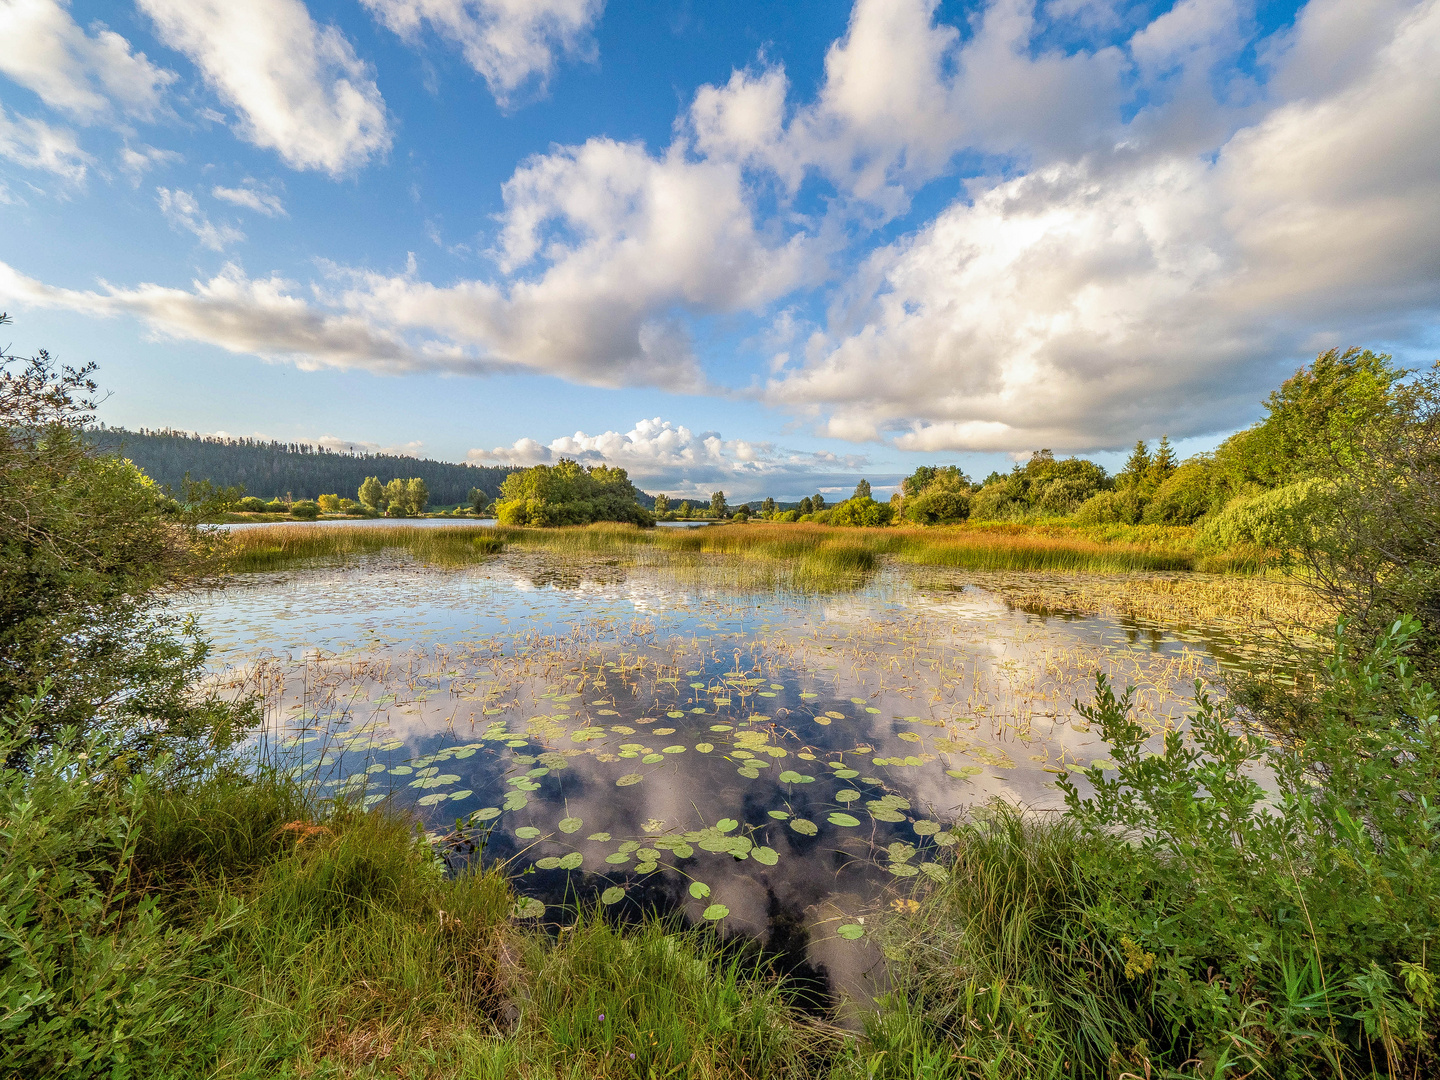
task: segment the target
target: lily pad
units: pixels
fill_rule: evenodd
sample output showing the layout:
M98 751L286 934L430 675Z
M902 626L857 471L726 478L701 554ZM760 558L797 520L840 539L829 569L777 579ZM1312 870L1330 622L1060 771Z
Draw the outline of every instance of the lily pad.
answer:
M617 886L613 886L603 891L600 898L603 904L612 905L623 899L626 891L622 888Z
M611 835L607 832L600 832L592 833L585 838L588 840L598 842L603 842L611 840Z
M770 817L774 819L783 821L790 817L789 812L780 810L772 810L767 812Z
M513 911L514 917L523 919L538 918L545 914L545 904L536 898L525 898L517 901Z
M583 856L581 852L576 851L565 854L559 861L559 867L567 871L579 869L583 862Z
M540 829L533 826L524 826L515 830L516 837L523 839L531 839L540 836Z
M737 820L730 818L723 818L716 822L715 828L722 833L728 833L733 831L738 828L739 824Z
M502 811L497 807L486 807L474 812L471 816L471 821L481 822L491 820L499 816Z
M795 818L789 822L790 827L795 831L803 835L812 836L817 834L819 828L814 823L806 819L800 818Z
M644 779L643 774L631 773L619 777L615 782L616 786L625 787L640 783Z
M575 833L583 824L583 820L578 817L567 817L560 820L557 824L558 829L563 833L570 834Z
M855 923L842 924L837 931L838 936L847 940L856 940L860 938L864 935L864 927Z
M697 752L705 754L711 753L714 749L714 745L707 742L696 743L695 749Z
M712 889L705 883L698 881L692 881L689 887L689 892L691 896L697 899L703 899L709 897Z
M560 867L561 859L558 857L544 857L536 861L535 865L538 869L545 870L552 870Z
M846 803L852 802L862 798L861 792L851 789L843 789L835 793L835 800L839 802Z
M729 908L722 904L716 903L708 906L703 913L703 918L712 921L717 921L726 918L730 913Z
M852 815L847 813L837 811L830 814L827 818L828 822L835 825L845 827L854 827L861 824L860 820Z
M752 848L748 855L764 865L773 866L778 862L779 856L777 852L771 848L764 846Z
M935 835L940 831L941 827L938 822L922 819L914 822L912 828L917 835L926 836L931 836Z

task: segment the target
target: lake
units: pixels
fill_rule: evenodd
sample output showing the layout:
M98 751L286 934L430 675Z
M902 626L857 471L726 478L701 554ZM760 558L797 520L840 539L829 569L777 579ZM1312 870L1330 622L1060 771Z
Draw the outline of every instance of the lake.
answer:
M213 679L229 693L261 693L267 706L262 745L328 794L405 806L423 818L436 840L449 836L452 862L504 860L515 877L524 916L561 919L565 903L601 901L621 916L657 909L754 937L785 956L790 970L850 995L872 991L878 956L865 937L865 918L944 872L941 856L956 818L997 798L1048 811L1062 806L1053 780L1104 757L1105 747L1078 717L1073 702L1090 700L1096 670L1138 690L1139 715L1158 732L1184 717L1196 678L1212 674L1237 645L1223 636L1114 619L1048 614L1007 603L997 577L887 566L858 591L831 595L755 592L687 581L664 569L515 549L465 570L428 567L397 553L344 565L245 575L192 604L215 645Z

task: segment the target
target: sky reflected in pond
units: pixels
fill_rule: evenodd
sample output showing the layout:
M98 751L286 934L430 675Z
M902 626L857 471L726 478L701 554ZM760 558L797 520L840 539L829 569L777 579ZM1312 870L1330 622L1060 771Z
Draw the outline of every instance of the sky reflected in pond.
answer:
M1216 663L1204 641L1100 618L1055 618L1014 609L976 577L888 570L848 595L751 594L686 585L660 568L566 561L548 553L513 552L468 570L435 570L394 556L337 567L249 575L193 605L214 646L215 679L235 693L259 691L267 703L266 743L329 793L414 807L436 835L458 832L482 843L480 858L508 860L528 915L559 917L566 902L599 900L621 913L659 908L769 941L852 995L876 961L863 933L866 914L945 872L938 857L956 817L997 797L1044 810L1061 805L1054 778L1104 757L1105 747L1078 719L1072 702L1089 699L1096 670L1137 688L1141 715L1158 730L1184 715L1196 680Z

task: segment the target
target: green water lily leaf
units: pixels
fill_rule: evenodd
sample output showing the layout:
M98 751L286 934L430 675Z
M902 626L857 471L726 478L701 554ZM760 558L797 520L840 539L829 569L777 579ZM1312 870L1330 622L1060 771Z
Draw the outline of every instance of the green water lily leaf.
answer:
M862 798L861 792L851 789L844 789L837 792L834 797L836 801L844 803L852 802Z
M471 816L472 820L478 822L488 821L500 816L502 811L497 807L486 807L474 812Z
M523 919L538 918L545 914L545 904L536 898L525 898L518 901L515 905L513 912L514 917Z
M620 777L615 781L615 785L620 787L631 786L639 783L644 779L643 774L635 773L630 773Z
M759 776L759 769L747 766L736 770L740 775L749 779L757 779Z
M661 754L652 753L644 755L641 759L642 763L647 764L653 764L664 760L663 755Z
M884 807L880 808L873 808L869 811L876 820L893 823L899 823L906 820L904 815L896 811Z
M545 857L536 861L535 865L538 869L545 870L551 870L559 868L561 861L559 857Z
M881 710L877 708L871 707L866 707L866 712L870 714L880 714Z
M790 827L795 831L803 835L812 836L817 834L819 828L814 823L806 819L800 818L795 818L789 822Z
M733 831L739 827L739 822L731 818L722 818L715 824L715 829L722 833L728 833Z
M628 852L616 852L607 856L605 861L609 864L616 865L622 865L628 863L631 857Z
M609 841L611 838L611 834L602 831L590 834L586 839L591 841L602 842Z
M702 742L696 744L694 748L697 752L704 754L711 753L715 748L713 744L708 742Z
M856 697L852 697L850 700L852 704L864 705L866 699Z
M711 889L706 883L699 881L692 881L689 887L689 892L691 896L697 899L704 899L711 895Z
M732 725L719 724L717 725L710 725L709 730L716 732L728 732L734 730Z
M912 826L913 830L917 835L926 836L932 836L938 834L941 828L940 824L929 820L921 819L915 821Z
M449 794L448 797L451 801L460 801L471 797L475 793L470 789L463 789Z
M801 692L799 696L803 699L808 700L818 698L819 694L811 692Z
M838 770L833 774L836 779L851 779L859 775L856 770L846 768Z
M683 711L677 710L671 710L666 713L667 717L674 719L682 718L685 714Z
M779 859L779 854L774 849L764 846L760 846L752 849L749 853L750 857L764 865L771 866L776 865Z
M842 924L837 931L838 936L847 940L856 940L860 938L864 935L864 927L855 923Z
M515 830L515 836L522 839L531 839L539 836L541 831L537 827L529 826L524 826Z
M790 816L789 812L781 810L772 810L767 812L770 817L777 820L783 821L789 818Z
M915 877L919 872L919 868L905 863L891 863L887 868L889 872L898 877Z
M576 851L565 854L558 862L559 868L569 871L579 869L583 862L583 856L581 852Z
M432 806L448 799L448 793L434 793L426 795L417 800L419 805L424 806Z
M583 820L578 817L567 817L560 820L557 824L558 828L562 833L569 834L575 833L583 824Z
M730 910L723 904L716 903L708 906L703 913L703 918L712 921L717 921L725 918L730 914Z
M624 898L625 892L623 888L617 886L613 886L603 891L600 898L603 904L612 905Z
M919 863L919 870L935 881L941 883L945 882L948 878L948 873L945 868L936 863L930 862Z
M845 827L854 827L861 824L860 820L852 815L847 813L837 811L830 814L827 818L828 822L835 825Z
M685 752L687 747L680 745L673 745L662 748L661 754L677 754Z
M957 838L953 833L947 832L942 832L934 836L933 841L936 845L943 847L954 846L957 842Z

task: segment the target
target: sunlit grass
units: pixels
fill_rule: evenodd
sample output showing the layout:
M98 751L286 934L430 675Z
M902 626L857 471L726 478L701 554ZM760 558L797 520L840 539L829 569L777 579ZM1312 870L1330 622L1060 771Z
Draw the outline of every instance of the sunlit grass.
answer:
M343 527L297 524L277 524L272 526L235 531L229 535L229 564L234 571L272 570L309 560L339 559L391 550L403 550L426 562L444 566L460 566L479 561L502 550L503 543L489 531L465 526L424 527L418 526Z

